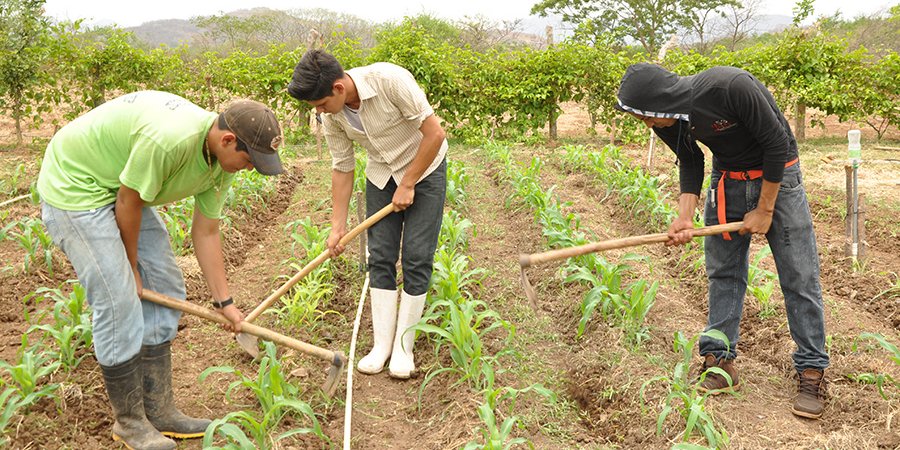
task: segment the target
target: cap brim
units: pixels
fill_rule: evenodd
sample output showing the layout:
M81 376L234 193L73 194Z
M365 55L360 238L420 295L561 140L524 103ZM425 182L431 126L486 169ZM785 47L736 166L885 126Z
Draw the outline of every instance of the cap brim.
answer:
M278 153L263 153L249 148L249 153L251 161L256 171L264 175L270 176L280 174L284 171Z
M617 102L613 105L615 109L620 111L623 112L630 112L627 110L621 105Z

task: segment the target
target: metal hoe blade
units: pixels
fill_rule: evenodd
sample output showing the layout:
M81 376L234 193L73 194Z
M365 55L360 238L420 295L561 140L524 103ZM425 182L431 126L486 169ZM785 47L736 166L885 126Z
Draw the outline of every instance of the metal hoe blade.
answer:
M244 333L239 333L234 336L236 341L240 346L242 348L255 359L259 356L258 338L254 336Z
M333 395L337 388L340 384L341 376L345 368L346 368L348 359L341 351L334 351L334 357L330 366L327 370L327 376L325 381L322 386L322 389L329 399Z
M521 269L520 280L521 284L526 296L530 302L531 306L533 310L537 311L537 298L536 293L534 289L528 279L527 275L525 271L525 266L523 266L519 268Z

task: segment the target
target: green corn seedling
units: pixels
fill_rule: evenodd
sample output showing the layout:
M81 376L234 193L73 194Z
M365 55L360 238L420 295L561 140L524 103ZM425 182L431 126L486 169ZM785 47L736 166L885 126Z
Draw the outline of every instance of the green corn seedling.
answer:
M895 364L900 365L900 348L886 339L882 334L866 332L860 334L853 346L853 350L857 351L859 341L874 341L884 350L888 353L888 356ZM878 388L880 395L887 400L887 395L884 390L884 386L887 384L900 388L900 383L888 374L883 374L861 373L863 374L849 375L848 377L857 382L868 384L875 384Z
M56 398L55 392L60 386L56 383L51 383L41 386L42 379L57 371L60 366L60 362L53 359L39 348L28 348L27 333L22 337L22 345L17 363L13 365L5 361L0 360L0 369L7 372L12 381L9 385L19 397L22 406L34 404L41 398L46 397Z
M690 377L690 364L696 343L702 335L722 341L729 347L728 338L717 330L709 330L688 339L680 332L676 332L673 344L674 351L681 356L670 375L655 377L643 383L640 392L642 404L646 402L646 389L655 382L663 382L666 386L667 394L657 421L657 434L662 434L665 422L672 412L677 412L684 422L684 428L681 434L682 440L687 442L695 431L699 432L711 447L717 448L728 444L728 434L717 427L713 418L705 408L705 401L712 392L702 393L697 389L709 373L715 373L722 376L731 384L731 377L721 368L713 367L702 373L696 383Z
M255 376L249 375L236 368L229 366L222 366L210 367L203 371L199 377L199 381L203 382L208 376L214 373L234 374L238 379L230 383L225 396L230 399L233 391L241 386L249 389L255 396L264 415L273 412L278 416L281 406L280 401L288 399L296 399L300 393L300 388L289 382L283 372L283 367L276 355L276 346L270 342L264 342L264 352L259 364L258 372Z
M777 313L775 306L771 303L771 297L774 290L777 275L772 272L765 269L760 266L761 261L771 254L771 248L767 245L759 250L754 256L752 262L748 268L748 280L747 289L759 303L759 318L764 319L775 316Z
M31 265L35 260L40 250L40 240L34 233L34 226L35 220L28 220L30 221L18 223L18 230L11 233L15 238L20 248L24 249L23 266L23 272L30 272Z
M225 417L213 421L206 431L203 441L203 449L273 449L286 448L280 442L300 434L311 434L316 436L325 443L330 443L312 409L310 405L298 399L284 399L276 402L273 408L263 413L259 416L255 413L247 411L240 411L229 413ZM306 418L312 425L307 427L294 428L273 437L274 431L283 420L286 414L294 412L296 416ZM216 435L225 441L225 446L221 447L215 445ZM245 431L249 432L249 437Z
M460 161L450 160L447 165L447 174L446 199L449 206L457 208L462 206L466 200L465 187L470 182L471 178L464 164Z

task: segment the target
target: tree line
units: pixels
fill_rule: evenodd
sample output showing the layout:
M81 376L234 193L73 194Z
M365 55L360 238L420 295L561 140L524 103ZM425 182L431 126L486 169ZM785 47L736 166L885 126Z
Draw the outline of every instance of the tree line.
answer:
M294 66L310 45L321 46L332 53L348 68L378 61L394 62L410 70L426 91L454 137L478 142L487 138L520 139L541 138L548 128L553 139L561 102L578 101L590 112L592 123L602 125L622 140L645 138L634 121L621 121L613 106L619 80L628 64L653 60L680 74L689 74L716 65L731 65L747 69L772 89L784 109L793 111L799 127L809 108L868 124L880 137L891 127L900 127L900 57L894 50L855 48L831 26L801 27L795 16L795 25L772 37L735 50L722 44L711 48L673 49L662 54L649 52L657 45L625 45L609 30L590 34L576 33L559 43L549 42L531 46L490 40L502 35L502 30L473 27L466 28L427 15L407 18L376 30L371 37L350 36L339 26L321 25L321 37L300 45L298 36L289 43L255 43L251 48L192 48L188 46L146 48L131 32L115 27L89 28L80 21L56 23L43 15L43 0L0 0L0 110L16 122L17 140L21 144L23 128L48 122L65 122L122 92L154 88L176 93L212 110L235 97L248 97L271 105L286 122L306 115L307 108L284 93ZM193 19L197 23L216 23L217 42L230 35L237 44L240 34L223 31L235 22L220 16ZM292 133L305 133L306 120L297 121L303 126L285 127ZM478 46L463 31L482 34ZM898 7L889 21L900 15ZM802 127L794 131L802 138Z

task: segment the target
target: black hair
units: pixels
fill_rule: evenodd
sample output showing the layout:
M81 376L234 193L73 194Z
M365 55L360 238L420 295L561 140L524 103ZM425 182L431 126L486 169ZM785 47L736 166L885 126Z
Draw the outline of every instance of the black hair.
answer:
M217 127L221 130L234 132L228 126L223 113L220 113L217 120ZM243 141L235 134L237 145L237 150L249 153L248 148L245 142Z
M308 50L294 69L292 79L287 88L289 95L297 100L306 101L316 101L332 95L334 82L340 79L344 76L343 68L334 56L322 50Z

